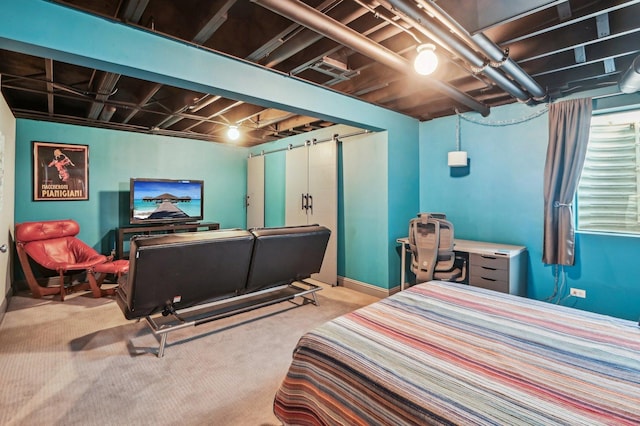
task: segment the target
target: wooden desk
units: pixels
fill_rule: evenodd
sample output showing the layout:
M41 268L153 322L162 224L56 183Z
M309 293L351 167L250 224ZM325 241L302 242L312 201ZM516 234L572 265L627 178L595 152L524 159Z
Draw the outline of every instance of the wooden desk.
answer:
M161 234L179 231L196 232L202 230L215 230L219 229L219 223L214 223L202 222L200 223L189 223L167 224L156 225L136 226L118 228L117 237L117 244L116 253L117 259L121 259L125 257L124 246L124 236L130 234L138 234L149 235L153 233L157 233Z
M527 268L527 247L477 241L454 239L454 251L467 259L467 270L465 282L470 285L522 296L526 296ZM410 251L408 237L395 240L402 245L401 256L401 290L405 289L408 284L406 280L406 254Z

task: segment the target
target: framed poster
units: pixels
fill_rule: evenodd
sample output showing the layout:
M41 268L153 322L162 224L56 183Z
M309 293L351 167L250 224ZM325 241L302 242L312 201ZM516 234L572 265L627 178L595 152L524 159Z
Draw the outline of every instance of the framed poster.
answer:
M88 145L76 145L33 141L33 195L34 201L57 201L88 200Z

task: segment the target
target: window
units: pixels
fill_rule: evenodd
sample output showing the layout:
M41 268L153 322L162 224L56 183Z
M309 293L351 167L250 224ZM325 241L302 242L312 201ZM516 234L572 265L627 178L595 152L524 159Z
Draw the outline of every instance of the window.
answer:
M632 234L640 234L640 175L640 110L631 112L596 115L592 118L587 152L577 191L577 231L583 231Z

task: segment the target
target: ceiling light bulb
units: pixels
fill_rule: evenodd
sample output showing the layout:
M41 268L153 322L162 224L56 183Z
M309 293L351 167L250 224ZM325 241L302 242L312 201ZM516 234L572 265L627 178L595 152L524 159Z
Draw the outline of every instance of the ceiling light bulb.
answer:
M236 140L239 138L240 134L240 133L237 126L230 126L228 130L227 135L230 140Z
M432 44L423 44L417 47L418 54L417 55L414 62L414 68L418 74L423 75L428 75L434 72L437 67L438 63L438 59L435 53L435 46Z

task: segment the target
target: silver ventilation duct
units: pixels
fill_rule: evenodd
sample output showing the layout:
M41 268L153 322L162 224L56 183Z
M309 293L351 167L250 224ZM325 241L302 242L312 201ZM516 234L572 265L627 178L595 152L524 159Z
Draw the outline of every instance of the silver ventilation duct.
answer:
M291 20L307 27L325 36L389 67L411 76L414 72L412 64L405 58L386 48L346 26L342 25L331 18L299 1L265 0L250 0L253 2L271 10ZM458 102L485 116L489 115L489 107L466 94L443 82L433 78L424 77L426 83L431 87Z
M629 94L634 93L640 90L640 55L633 60L633 61L628 70L624 73L620 79L619 83L619 87L622 92Z

